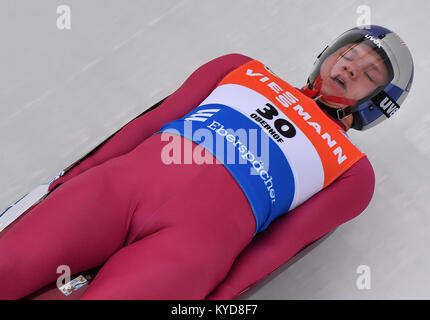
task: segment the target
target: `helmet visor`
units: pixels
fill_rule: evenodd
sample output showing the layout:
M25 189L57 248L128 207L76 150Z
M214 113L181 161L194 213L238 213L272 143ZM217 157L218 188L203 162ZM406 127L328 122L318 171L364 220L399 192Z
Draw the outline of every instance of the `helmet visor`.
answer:
M357 101L362 101L371 97L377 93L393 79L393 72L391 64L385 52L378 43L378 39L371 39L364 37L359 38L354 41L345 41L345 39L337 46L333 46L331 51L327 53L320 67L321 91L322 95L340 97Z

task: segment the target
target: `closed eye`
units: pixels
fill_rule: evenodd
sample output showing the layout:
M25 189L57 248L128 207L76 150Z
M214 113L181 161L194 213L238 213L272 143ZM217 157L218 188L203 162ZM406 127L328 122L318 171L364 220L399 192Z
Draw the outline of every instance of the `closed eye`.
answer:
M355 44L350 47L343 53L342 54L338 59L339 60L340 58L344 58L348 61L352 61L354 60L354 56L358 56L358 53L356 48L354 47L358 44ZM349 56L348 57L345 55L349 54Z
M353 61L353 59L349 57L347 57L344 53L343 56L342 54L340 58L343 58L348 61Z
M376 83L370 75L366 72L365 73L366 77L373 83L376 84Z

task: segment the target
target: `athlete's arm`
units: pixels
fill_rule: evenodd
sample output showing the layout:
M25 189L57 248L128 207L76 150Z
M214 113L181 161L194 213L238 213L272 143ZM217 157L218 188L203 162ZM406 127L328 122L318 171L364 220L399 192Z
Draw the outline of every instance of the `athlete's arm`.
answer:
M68 171L61 177L51 183L49 190L90 168L100 164L108 160L126 153L132 150L143 141L159 130L164 124L182 117L200 104L215 88L225 75L252 59L246 56L239 54L229 54L214 59L203 65L193 72L184 83L159 106L127 124L93 153L80 162Z
M256 236L247 248L237 258L228 276L207 298L212 299L232 299L244 290L257 282L282 265L307 245L318 239L333 229L360 214L368 205L373 195L375 179L372 166L365 156L355 164L333 183L290 212L274 221L266 230Z

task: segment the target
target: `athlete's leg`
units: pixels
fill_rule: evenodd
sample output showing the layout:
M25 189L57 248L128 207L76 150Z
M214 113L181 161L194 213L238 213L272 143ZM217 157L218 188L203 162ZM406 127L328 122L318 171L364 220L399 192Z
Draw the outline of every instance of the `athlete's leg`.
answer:
M191 241L179 230L167 228L121 249L106 262L84 294L80 299L200 299L209 293L208 287L212 288L214 283L222 279L221 273L217 265L224 264L224 271L226 266L221 259L226 259L225 255L218 258L206 246L201 239L195 239Z
M63 265L69 266L72 274L95 267L101 264L124 244L133 210L132 193L124 187L122 181L129 178L125 175L121 175L121 162L114 159L105 163L101 166L95 167L72 179L55 190L25 216L0 239L0 299L15 299L28 295L43 286L55 281L60 276L56 272L58 266Z
M249 204L243 192L229 173L222 165L204 165L193 168L198 174L157 209L149 215L143 215L139 207L136 209L132 222L132 229L136 230L133 243L121 249L107 261L82 297L82 299L203 299L224 279L238 254L251 241L255 228L255 221ZM136 231L138 225L142 226L140 234Z

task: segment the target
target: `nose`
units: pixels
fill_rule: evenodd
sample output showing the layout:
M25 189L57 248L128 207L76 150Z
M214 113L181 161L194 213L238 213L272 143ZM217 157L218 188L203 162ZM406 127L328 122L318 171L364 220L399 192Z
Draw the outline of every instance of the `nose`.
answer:
M356 74L357 74L355 70L352 66L344 66L343 68L347 73L350 77L351 79L355 79L356 78Z

